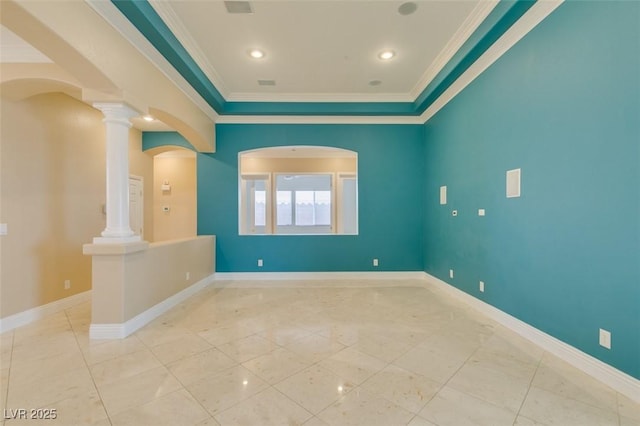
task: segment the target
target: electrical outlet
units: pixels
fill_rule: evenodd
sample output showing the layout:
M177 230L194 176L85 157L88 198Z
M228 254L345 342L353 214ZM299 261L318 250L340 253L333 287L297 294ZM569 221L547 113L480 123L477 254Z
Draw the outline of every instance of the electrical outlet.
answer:
M599 344L604 347L608 349L611 349L611 333L608 331L603 329L599 329Z
M485 216L485 209L478 209L478 215L481 216Z
M479 281L479 290L480 292L484 292L485 290L485 283L483 281Z
M374 258L373 261L373 266L376 267L379 265L379 262L377 258Z
M454 272L452 268L451 270L450 268L449 273L450 278L454 278Z
M71 284L70 280L65 280L64 283L64 289L67 290L71 288Z
M457 210L453 210L452 212L452 216L454 216L454 217L458 215L458 211Z
M190 272L186 272L185 277L187 281L190 280Z
M258 259L257 263L258 267L262 267L263 265L263 259Z

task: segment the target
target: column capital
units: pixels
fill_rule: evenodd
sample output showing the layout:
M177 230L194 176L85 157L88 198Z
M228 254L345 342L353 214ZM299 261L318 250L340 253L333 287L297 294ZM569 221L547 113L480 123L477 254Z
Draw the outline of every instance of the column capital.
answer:
M123 102L98 102L93 104L93 107L101 111L104 116L103 122L110 122L122 124L131 127L130 119L141 114Z

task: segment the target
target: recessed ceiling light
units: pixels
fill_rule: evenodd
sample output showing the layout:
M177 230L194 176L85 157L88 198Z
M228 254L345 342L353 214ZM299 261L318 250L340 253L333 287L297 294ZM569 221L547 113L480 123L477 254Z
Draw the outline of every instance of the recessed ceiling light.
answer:
M392 59L395 55L395 52L391 50L384 50L378 54L378 57L382 60L388 60Z
M264 52L258 49L253 49L248 52L251 58L258 59L264 58L265 54Z
M398 9L398 13L405 16L408 15L412 14L417 10L418 6L416 3L412 2L405 2L400 5Z
M152 116L146 115L148 116L144 116L143 119L148 122L150 122L154 121L154 118Z

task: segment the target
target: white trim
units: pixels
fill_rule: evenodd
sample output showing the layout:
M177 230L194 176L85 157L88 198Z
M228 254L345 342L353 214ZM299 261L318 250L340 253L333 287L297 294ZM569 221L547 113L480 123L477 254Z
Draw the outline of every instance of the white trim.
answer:
M298 93L286 92L280 93L232 92L227 99L225 96L227 101L236 101L240 102L244 101L253 102L412 102L416 99L408 93L363 93L359 92L353 93Z
M419 116L289 116L285 115L281 116L251 115L244 116L225 115L217 117L216 124L320 124L415 124L422 125L425 121Z
M101 324L96 324L92 323L90 326L90 339L121 339L128 336L178 304L184 301L212 283L214 275L210 275L159 303L123 323Z
M607 385L622 394L635 401L640 403L640 380L633 377L583 352L504 312L493 306L486 303L425 272L423 278L427 286L434 287L460 300L485 315L556 356Z
M463 45L499 3L499 0L492 0L479 2L454 35L438 55L434 61L424 73L409 93L414 101L416 100L437 75L460 49Z
M539 0L473 64L420 116L237 116L229 115L219 116L190 85L111 3L98 0L86 0L89 5L116 29L166 76L178 87L216 123L263 124L424 124L480 74L558 7L565 0ZM438 64L428 69L409 95L408 99L415 100L437 73L444 65L438 63L454 53L454 47L460 47L470 35L465 30L455 35L436 60ZM495 2L491 0L477 7L467 19L470 26L476 28L495 6ZM225 99L230 100L250 99L254 94L231 93L229 99L224 94L225 90L219 80L213 76L213 68L201 67ZM343 102L347 99L357 99L364 96L370 101L377 99L384 101L385 97L394 96L390 94L370 95L343 95ZM163 19L167 17L161 1L151 1L152 5ZM289 95L282 94L298 101L304 101L306 96L316 97L314 94ZM400 99L405 98L406 94L399 94ZM174 23L167 23L168 18L164 22L173 27ZM201 57L193 59L199 63ZM278 101L285 99L278 95ZM193 52L190 45L188 52Z
M93 324L93 322L90 326L90 339L96 339L94 340L105 339L122 339L128 336L125 331L125 324Z
M423 123L427 121L476 78L543 20L553 12L565 0L540 0L535 3L527 12L469 67L452 85L447 88L441 96L422 113L421 118Z
M224 281L231 281L233 282L223 287L254 287L261 286L255 282L266 281L323 281L322 286L331 287L340 287L349 286L353 284L360 286L372 286L371 280L409 280L424 279L424 272L420 271L358 271L354 272L223 272L214 273L213 280L217 282ZM362 283L350 283L340 282L336 283L326 282L332 280L359 280L370 281L365 285ZM278 286L289 287L297 284L269 283L268 287ZM234 281L249 281L253 282L252 284L246 283L234 283ZM306 283L301 285L302 287L317 286Z
M43 305L31 309L0 319L0 334L22 326L27 325L41 319L77 305L91 300L91 290L80 293Z
M214 122L218 119L218 114L204 99L175 69L136 28L110 1L96 0L85 0L97 13L115 29L154 66L174 84L180 90L207 116Z
M223 97L228 100L229 92L221 77L207 58L207 57L191 35L168 1L149 0L149 3L184 48Z

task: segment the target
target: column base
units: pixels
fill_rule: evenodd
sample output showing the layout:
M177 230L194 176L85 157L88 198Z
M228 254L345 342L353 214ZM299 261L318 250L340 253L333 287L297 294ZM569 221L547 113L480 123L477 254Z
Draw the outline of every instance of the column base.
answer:
M134 236L120 237L93 237L93 244L120 244L138 242L142 241L141 235L132 235Z

